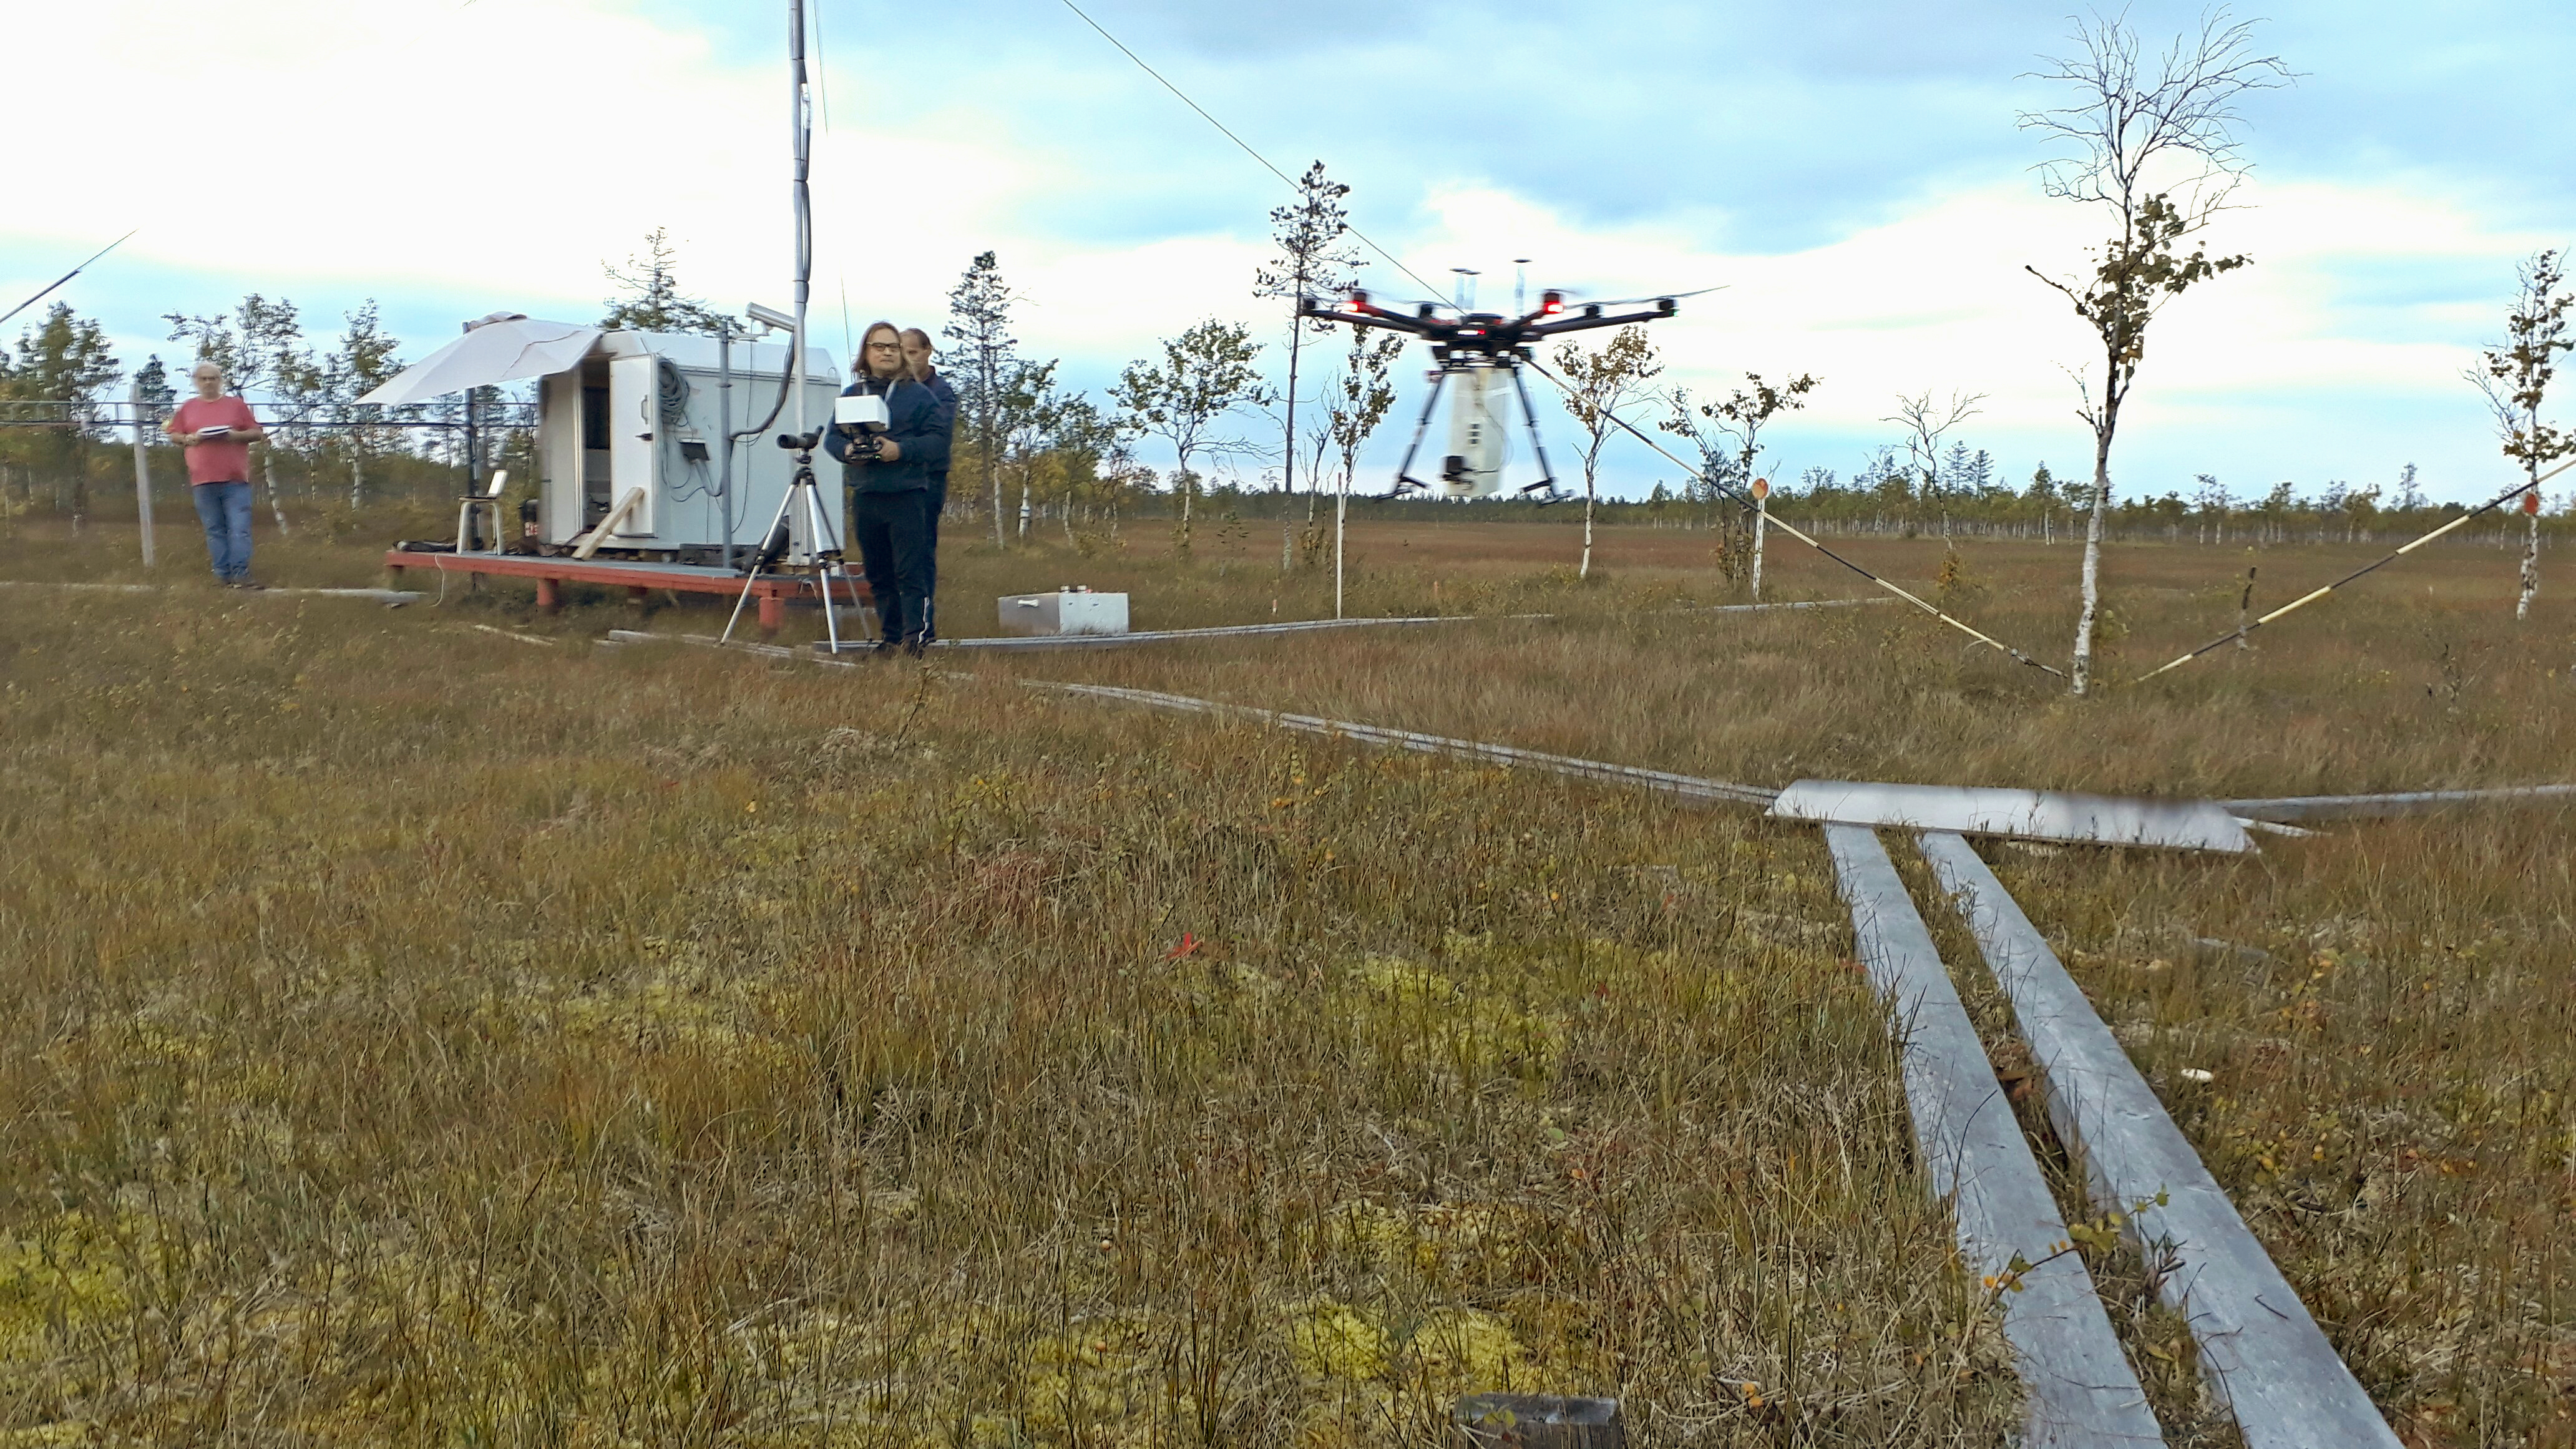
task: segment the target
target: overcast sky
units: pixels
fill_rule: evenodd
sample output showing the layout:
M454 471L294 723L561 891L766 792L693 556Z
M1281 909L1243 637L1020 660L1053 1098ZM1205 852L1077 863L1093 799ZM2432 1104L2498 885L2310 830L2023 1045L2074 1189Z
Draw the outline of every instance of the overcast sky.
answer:
M1820 375L1814 409L1779 427L1772 472L1859 464L1902 390L1988 395L1961 435L2018 482L2043 458L2062 475L2090 464L2068 371L2087 362L2089 333L2023 266L2071 272L2099 219L2039 194L2040 144L2014 118L2063 99L2029 74L2069 31L2066 4L1413 4L1085 0L1090 14L1285 170L1319 158L1350 184L1356 224L1425 278L1481 267L1482 301L1509 303L1514 257L1532 257L1531 282L1614 296L1724 285L1654 331L1675 380L1707 393L1753 371ZM0 77L22 126L0 219L0 289L8 305L124 230L143 230L64 294L111 327L125 361L179 356L155 317L283 293L323 325L370 296L415 357L498 306L579 321L601 310L601 267L663 224L681 247L683 285L723 306L788 301L784 7L696 0L96 0L10 7ZM2121 493L2160 493L2214 472L2242 496L2280 481L2386 483L2413 460L2436 498L2492 494L2507 478L2479 399L2459 373L2500 329L2518 257L2576 236L2575 120L2554 86L2576 58L2576 8L2538 4L2302 3L2261 14L2258 37L2302 78L2245 106L2252 178L2210 241L2256 262L2181 299L2157 325L2114 468ZM1284 322L1248 294L1283 187L1054 0L821 1L827 133L817 138L817 339L845 359L840 317L938 324L956 273L986 247L1025 296L1018 336L1086 387L1203 316L1258 321L1276 353ZM2127 15L2152 42L2197 24L2196 6L2138 2ZM1634 492L1674 470L1622 443L1615 481ZM1379 470L1402 448L1403 416L1380 435ZM1419 403L1417 356L1398 414Z

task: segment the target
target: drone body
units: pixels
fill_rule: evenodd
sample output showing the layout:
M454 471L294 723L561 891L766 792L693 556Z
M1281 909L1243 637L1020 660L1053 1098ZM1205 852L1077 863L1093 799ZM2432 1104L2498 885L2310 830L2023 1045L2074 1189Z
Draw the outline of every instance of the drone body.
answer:
M1372 304L1366 291L1353 289L1348 302L1334 307L1311 297L1301 300L1301 316L1405 333L1428 340L1437 368L1431 375L1432 386L1389 497L1421 492L1451 498L1485 497L1503 491L1505 393L1517 396L1541 476L1514 491L1546 503L1565 496L1556 490L1520 367L1533 359L1532 345L1551 335L1671 317L1678 310L1676 297L1652 298L1652 310L1609 315L1605 309L1621 303L1589 303L1570 313L1560 291L1543 292L1539 308L1523 316L1465 312L1443 317L1441 303L1419 303L1411 316ZM1434 482L1413 477L1412 466L1443 392L1455 387L1447 452Z
M1505 396L1511 385L1510 375L1499 364L1467 362L1442 369L1454 379L1455 397L1451 407L1449 445L1434 489L1443 497L1460 498L1491 496L1501 485L1505 450ZM1443 373L1434 373L1436 387Z

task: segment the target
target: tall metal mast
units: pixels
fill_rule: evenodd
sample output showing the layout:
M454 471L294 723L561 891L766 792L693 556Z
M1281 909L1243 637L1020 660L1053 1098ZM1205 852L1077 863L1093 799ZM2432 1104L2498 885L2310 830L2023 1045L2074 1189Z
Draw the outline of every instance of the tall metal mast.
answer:
M809 184L812 105L806 65L804 0L789 0L789 46L791 66L791 118L793 161L792 197L794 269L793 324L787 369L793 400L793 429L798 438L806 435L805 334L812 262L812 242Z

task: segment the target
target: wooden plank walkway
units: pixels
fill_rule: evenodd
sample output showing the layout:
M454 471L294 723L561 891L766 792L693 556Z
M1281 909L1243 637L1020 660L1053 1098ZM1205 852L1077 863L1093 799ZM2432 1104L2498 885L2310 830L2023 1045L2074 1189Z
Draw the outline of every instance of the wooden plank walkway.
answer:
M2053 1256L2069 1234L1938 952L1873 828L1831 823L1823 827L1842 896L1853 915L1859 958L1893 1012L1902 1039L1904 1084L1918 1152L1937 1195L1953 1202L1957 1237L1970 1271L1980 1277L2005 1274L2016 1254L2029 1263L2022 1292L2003 1296L2004 1331L2026 1390L2024 1445L2088 1449L2163 1444L2161 1429L2115 1335L2082 1258L2071 1252Z
M1983 958L2009 997L2020 1033L2034 1052L2058 1138L2083 1162L2096 1208L2124 1211L2164 1193L2167 1203L2138 1210L2128 1224L2134 1242L2171 1243L2178 1262L2159 1287L2163 1302L2187 1319L2200 1349L2204 1383L2231 1405L2249 1449L2398 1449L2398 1440L2063 965L1971 846L1956 833L1926 832L1920 848L1976 937Z
M2403 816L2478 805L2576 803L2576 784L2545 784L2528 786L2390 793L2363 795L2283 797L2229 800L2217 802L2234 815L2276 823Z

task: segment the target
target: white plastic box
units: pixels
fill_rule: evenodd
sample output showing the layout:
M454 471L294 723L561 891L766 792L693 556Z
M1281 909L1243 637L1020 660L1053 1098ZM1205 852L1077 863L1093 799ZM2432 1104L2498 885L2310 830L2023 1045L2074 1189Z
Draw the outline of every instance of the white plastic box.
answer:
M1090 634L1124 634L1129 632L1128 596L1123 593L1102 593L1076 587L1046 593L1003 597L998 600L1000 630L1006 634L1031 635Z

